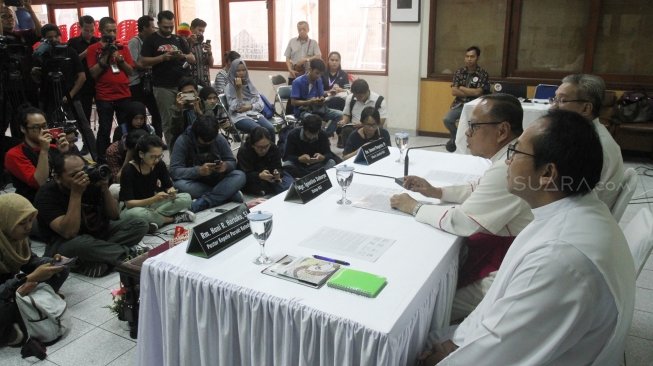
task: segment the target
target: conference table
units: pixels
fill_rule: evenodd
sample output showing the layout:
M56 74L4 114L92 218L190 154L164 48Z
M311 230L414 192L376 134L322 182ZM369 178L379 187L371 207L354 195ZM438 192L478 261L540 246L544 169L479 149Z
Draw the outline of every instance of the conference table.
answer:
M465 133L468 128L468 123L472 116L472 111L481 100L478 98L464 104L458 124L458 127L456 135L456 153L463 154L470 154L467 146ZM523 102L521 103L524 115L523 116L523 128L525 129L537 119L548 111L549 107L548 101L544 100L534 100L531 102Z
M435 337L448 326L458 267L459 238L416 221L409 215L336 204L341 195L333 168L327 171L334 186L306 204L286 202L282 193L251 209L273 212L273 229L266 245L266 253L276 260L287 254L308 257L317 254L350 262L350 268L387 277L387 285L376 298L368 298L326 286L316 289L260 273L266 266L255 265L252 261L260 252L259 245L251 235L208 259L188 255L185 242L145 261L142 267L137 352L137 365L338 365L412 365L430 337ZM425 175L435 184L448 184L449 173L457 179L468 174L479 175L491 165L487 160L467 155L450 154L421 150L410 150L410 174ZM383 194L404 190L390 178L403 176L403 163L397 163L398 149L390 147L391 155L369 166L354 164L352 158L340 164L354 165L356 172L347 195L354 203L369 194L381 196L383 206ZM375 262L333 251L330 247L312 248L306 239L321 229L327 241L332 237L328 232L340 230L392 240L391 244ZM427 200L422 195L410 193L420 200Z

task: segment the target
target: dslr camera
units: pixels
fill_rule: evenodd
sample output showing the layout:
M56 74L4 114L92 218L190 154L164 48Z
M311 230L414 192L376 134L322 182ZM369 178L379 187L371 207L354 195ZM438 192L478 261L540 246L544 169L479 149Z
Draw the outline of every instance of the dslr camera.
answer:
M83 170L88 176L91 183L95 183L101 180L108 180L111 176L111 172L110 168L106 165L102 164L102 165L95 164L93 165L86 165Z
M101 51L105 54L112 54L116 51L124 49L123 48L123 47L120 43L116 42L116 38L114 36L110 35L103 35L101 39L106 45Z

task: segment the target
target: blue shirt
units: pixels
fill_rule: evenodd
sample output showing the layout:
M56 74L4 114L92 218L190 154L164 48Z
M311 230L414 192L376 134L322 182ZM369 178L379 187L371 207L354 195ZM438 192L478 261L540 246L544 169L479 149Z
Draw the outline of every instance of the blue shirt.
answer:
M311 89L309 93L309 79L307 73L294 80L292 84L291 99L306 100L317 97L322 97L324 94L324 89L323 85L322 78L318 78L313 84ZM294 106L293 110L295 115L298 116L300 112L298 106Z

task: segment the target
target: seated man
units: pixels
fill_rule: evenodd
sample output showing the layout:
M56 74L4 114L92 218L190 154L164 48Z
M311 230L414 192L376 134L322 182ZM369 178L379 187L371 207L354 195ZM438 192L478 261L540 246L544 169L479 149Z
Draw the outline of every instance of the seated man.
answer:
M223 136L219 134L219 130L215 117L201 116L177 140L171 156L170 172L174 185L179 191L189 193L194 200L190 208L191 212L198 212L231 201L242 202L243 198L239 191L246 183L245 173L236 169L236 162L229 144Z
M320 168L328 169L333 167L341 161L330 149L330 143L327 134L321 130L321 117L309 114L304 119L303 126L294 129L288 135L283 159L285 167L293 177L300 178Z
M423 178L412 176L405 177L404 187L429 197L438 198L444 203L454 203L459 205L423 205L406 194L395 195L391 199L391 206L404 212L411 213L419 221L456 235L467 237L466 243L468 248L467 259L461 266L461 272L452 310L452 320L458 320L468 315L484 297L514 237L532 220L532 215L526 202L508 192L505 183L507 169L505 162L508 146L521 135L523 112L520 102L514 97L506 94L494 94L481 97L482 101L474 108L466 135L469 148L472 154L491 160L493 164L477 182L457 186L443 187L433 187Z
M291 99L291 104L294 108L295 117L302 120L308 114L316 115L330 122L326 129L326 133L328 137L332 136L339 124L342 125L342 112L337 110L332 109L325 107L325 98L326 94L323 87L322 76L326 68L324 62L320 59L310 59L310 70L305 74L295 79L292 84Z
M10 149L4 157L5 168L11 174L16 192L32 202L38 189L47 182L50 176L50 165L49 160L54 154L68 151L69 144L64 133L60 134L56 140L56 145L52 143L53 137L47 126L45 115L41 110L33 107L28 107L20 111L19 116L20 129L24 136L22 143Z
M78 257L78 265L75 270L89 277L99 277L108 273L112 267L134 252L133 247L137 245L148 231L148 223L139 219L118 220L119 212L117 201L109 194L108 181L87 173L87 165L81 157L73 153L65 153L56 157L53 162L54 180L43 185L36 195L35 206L38 210L38 221L41 234L46 238L47 247L45 251L45 256L51 256L57 253L69 257Z
M381 128L385 128L385 124L387 116L386 104L383 96L371 91L367 82L362 79L356 79L351 85L351 94L348 95L345 101L345 108L343 112L343 119L342 123L345 125L341 130L338 141L338 147L343 147L347 140L349 135L357 128L361 126L361 112L366 107L373 107L378 110L381 120ZM350 124L353 126L348 126Z
M168 147L172 150L176 140L187 128L193 124L198 117L204 114L203 109L203 103L199 97L198 86L192 78L185 77L180 80L178 87L178 93L176 97L175 105L170 107L171 117L170 131L172 137Z
M626 338L632 320L635 297L635 272L632 255L622 232L607 208L591 191L599 181L602 164L601 143L594 126L576 113L565 111L551 111L528 128L508 151L508 191L527 201L536 219L518 235L508 252L488 293L473 313L460 324L452 338L422 355L423 365L432 365L448 355L439 365L619 365L622 360Z
M618 187L622 184L624 176L624 166L620 148L604 125L600 123L599 116L605 91L605 83L599 76L585 74L573 74L565 77L556 92L551 105L551 109L562 109L577 112L593 123L600 139L603 152L603 167L601 173L601 178L595 189L599 198L611 209L620 193Z

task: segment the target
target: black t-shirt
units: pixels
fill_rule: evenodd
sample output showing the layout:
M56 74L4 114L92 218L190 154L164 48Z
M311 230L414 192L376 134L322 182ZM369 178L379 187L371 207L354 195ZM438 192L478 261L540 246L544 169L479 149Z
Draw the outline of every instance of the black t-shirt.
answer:
M33 66L33 62L32 55L33 51L32 46L39 41L39 37L35 34L33 30L27 30L25 31L21 31L6 33L4 35L5 41L8 46L7 50L2 51L10 56L12 67L15 66L20 69L23 80L23 84L27 90L36 90L36 85L30 76L31 70Z
M72 38L68 40L68 45L76 51L78 55L85 51L90 45L100 41L100 39L94 36L90 38L89 42L85 41L81 35L80 36ZM95 90L95 82L93 78L90 74L86 60L86 58L82 58L84 59L80 59L86 76L86 80L83 87L80 91L80 94L94 94Z
M60 82L63 87L64 97L73 87L77 78L77 74L84 71L84 69L77 52L70 46L61 49L61 54L54 55L48 51L40 57L35 66L38 66L42 68L40 93L41 101L45 103L53 98L55 94L55 89ZM59 70L62 74L62 78L58 80L55 76L47 75L51 72L55 72Z
M372 138L366 139L360 136L359 132L355 131L350 134L344 147L343 154L348 154L356 150L365 144L369 142L377 140L381 137L385 142L388 147L392 146L390 136L388 131L384 129L380 129L380 134L375 134Z
M165 164L161 160L148 175L143 175L134 165L130 163L122 170L120 182L121 186L119 197L119 201L140 200L149 198L161 191L166 191L172 187L172 182Z
M165 38L156 32L146 38L142 46L141 52L141 56L148 57L156 57L170 51L181 51L183 55L191 52L187 42L180 37L172 34L169 38ZM152 67L152 81L154 86L170 88L176 88L180 78L190 75L190 67L184 70L183 66L185 61L181 60L171 60L158 63Z
M49 224L57 218L65 215L68 209L70 196L70 192L62 190L55 181L50 181L40 187L36 195L34 205L38 210L38 222L40 231L48 243L53 243L63 238L50 228ZM87 234L100 239L106 239L108 236L108 230L110 223L105 211L103 195L99 187L89 185L83 194L82 199L82 204L79 235Z

